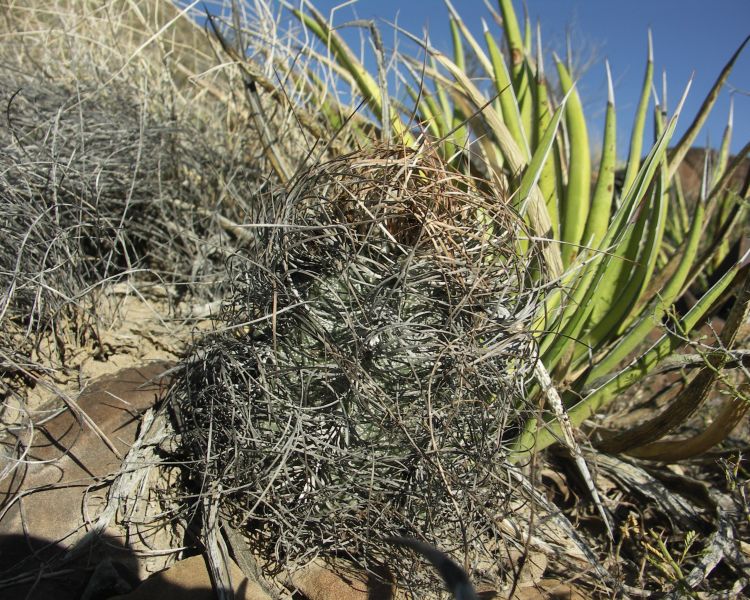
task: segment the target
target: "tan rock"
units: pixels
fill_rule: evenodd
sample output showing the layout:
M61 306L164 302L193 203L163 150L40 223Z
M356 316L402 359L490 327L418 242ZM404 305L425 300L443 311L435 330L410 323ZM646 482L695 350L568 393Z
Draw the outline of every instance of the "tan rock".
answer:
M60 561L80 540L106 501L108 476L118 472L122 459L136 438L141 413L152 406L164 389L163 374L170 364L159 362L140 368L126 369L92 383L79 397L71 400L79 415L67 410L32 431L19 432L18 447L28 449L17 468L0 483L0 554L3 574L21 577L22 586L10 588L16 596L23 597L31 590L30 598L80 598L82 585L91 573L91 568L107 555L126 570L132 569L136 560L120 540L108 537L89 548L80 548L80 556L74 561Z
M301 592L307 600L390 600L394 595L393 587L371 578L367 577L365 573L348 569L339 569L335 571L322 560L317 560L296 571L291 577L291 587L295 588Z
M556 579L546 578L538 581L532 586L519 589L512 596L511 600L588 600L588 597L579 589L571 583L566 583Z
M114 597L110 600L215 600L216 596L213 590L210 576L205 562L202 556L194 556L176 563L170 568L151 576L133 591L127 594ZM229 566L229 570L236 600L273 600L258 583L247 578L232 560Z

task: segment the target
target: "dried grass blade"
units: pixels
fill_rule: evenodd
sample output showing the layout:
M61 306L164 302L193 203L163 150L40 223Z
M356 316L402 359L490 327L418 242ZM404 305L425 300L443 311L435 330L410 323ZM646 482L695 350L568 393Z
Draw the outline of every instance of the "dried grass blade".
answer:
M695 118L681 138L674 149L670 154L669 159L669 179L673 177L682 161L695 140L700 130L707 119L718 97L720 91L730 74L737 60L750 40L750 34L743 41L726 64L703 102Z
M540 360L537 360L534 373L543 393L547 399L548 404L552 408L558 423L562 431L565 444L571 452L578 470L584 481L601 517L605 524L610 539L614 541L614 536L611 517L604 507L580 447L575 437L569 417L556 390L549 374Z
M234 600L235 596L230 574L229 566L231 561L227 547L222 535L220 525L220 519L218 515L218 507L220 500L220 494L206 494L203 498L203 512L205 521L204 534L206 558L214 585L214 590L219 600Z

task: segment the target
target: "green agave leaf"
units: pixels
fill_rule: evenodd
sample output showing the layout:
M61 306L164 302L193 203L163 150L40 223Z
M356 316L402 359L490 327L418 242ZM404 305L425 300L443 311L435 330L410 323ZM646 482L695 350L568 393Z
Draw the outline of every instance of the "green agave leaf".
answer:
M686 202L680 177L674 177L671 182L671 186L673 202L670 214L672 218L669 234L672 241L678 244L682 243L685 235L690 228L689 213Z
M664 131L666 116L666 110L660 102L658 95L654 86L652 84L652 94L654 98L654 144L657 141Z
M562 89L566 94L573 90L572 95L566 106L566 121L569 139L568 185L563 196L560 211L561 222L562 256L564 265L571 264L578 252L578 245L581 241L588 216L590 205L591 162L587 128L580 98L575 90L569 73L557 56L555 58Z
M537 43L536 56L536 102L533 135L533 148L537 148L544 133L548 128L553 114L544 73L541 29L538 24L536 39ZM559 222L557 185L557 171L562 167L558 165L559 157L559 148L555 147L552 155L545 160L539 182L539 187L545 201L552 225L554 237L559 240Z
M456 18L450 17L449 22L454 50L454 64L462 71L466 72L465 53L459 28ZM454 141L457 150L465 148L468 138L468 132L466 128L463 124L465 120L465 116L454 107L452 124Z
M472 129L477 138L476 142L479 146L484 161L488 172L493 183L498 189L503 189L507 184L504 174L504 160L502 155L493 141L493 135L486 122L480 114L472 117L469 121ZM464 96L456 92L455 100L457 105L461 106L468 114L472 114L472 105Z
M614 195L614 187L616 160L616 116L613 85L608 61L605 61L608 85L608 99L605 119L604 136L598 177L592 200L591 207L583 236L584 245L597 248L604 236L609 223Z
M646 337L651 330L660 326L663 318L667 311L678 298L693 266L698 250L704 223L705 205L703 201L697 201L692 218L690 230L680 256L677 268L656 300L652 311L644 311L639 320L624 336L620 338L613 349L607 351L606 355L599 361L595 365L586 376L583 382L583 387L591 386L593 382L607 375L637 347Z
M438 63L445 68L456 81L456 88L462 91L475 108L482 108L482 117L495 137L495 140L504 156L508 162L511 169L516 172L520 171L526 164L526 159L501 118L472 81L453 62L440 52L432 50L433 55Z
M734 157L729 160L727 167L725 171L720 178L718 182L714 185L709 194L709 202L720 196L722 192L726 189L731 179L743 163L746 157L750 156L750 142L747 142L739 152Z
M445 139L443 145L443 155L448 159L462 149L463 143L457 134L456 125L456 109L450 99L450 95L446 90L446 83L450 84L447 79L439 75L439 70L436 62L434 56L430 55L430 59L431 67L430 71L442 110L443 118L445 129L442 135Z
M493 78L501 109L503 121L506 125L516 143L522 151L527 161L531 155L526 135L524 131L519 110L519 103L516 97L504 59L500 50L483 20L484 35L488 50L492 67Z
M479 75L492 77L493 68L489 59L478 42L471 32L466 26L460 15L453 6L450 0L444 0L449 11L451 21L451 29L454 40L454 48L456 44L455 38L459 31L469 44L484 72ZM457 61L455 61L458 67L465 71L465 64L461 64Z
M394 133L402 139L407 144L414 144L414 138L406 128L395 110L389 110L388 114L384 114L384 100L378 85L341 37L336 32L332 30L328 22L311 4L306 3L309 14L296 9L291 10L292 14L330 49L334 57L344 68L357 84L358 90L367 103L383 122L390 122Z
M520 202L523 203L527 200L532 189L537 183L541 175L544 164L548 161L549 155L555 141L561 119L568 101L573 90L570 90L563 99L558 108L555 112L540 142L525 171L518 189L518 197ZM526 211L521 210L522 213Z
M629 316L650 283L661 248L661 244L666 226L667 212L669 202L666 157L663 157L653 196L653 201L649 211L642 211L643 219L634 230L633 236L634 246L626 256L633 256L630 279L618 286L620 296L612 303L610 311L606 313L589 335L590 342L594 347L598 347L609 339L619 337L633 320ZM644 228L647 221L648 227L645 232L645 239L641 244L644 234ZM663 130L663 124L658 128Z
M529 56L531 54L532 40L532 28L530 20L526 3L525 2L523 6L524 10L524 52L525 56Z
M415 104L419 115L426 124L429 131L435 138L441 138L447 131L442 116L442 112L438 106L434 97L422 86L417 87L411 84L403 78L401 80L407 93ZM407 71L411 72L410 66L406 65ZM415 78L417 78L416 74L412 73Z
M548 371L552 371L572 341L580 339L580 335L592 312L598 304L606 303L610 306L617 301L617 295L611 290L616 286L618 274L612 268L612 261L623 259L612 255L609 251L621 245L637 221L638 209L659 164L664 158L669 140L674 131L681 110L690 87L689 82L678 107L658 144L654 146L645 160L630 190L624 197L597 251L582 269L580 277L560 318L560 330L545 337L539 347L543 362Z
M726 170L729 160L729 154L733 128L733 115L734 97L730 98L730 106L727 124L725 127L717 161L715 166L711 183L711 188L713 188Z
M630 147L623 184L623 193L627 192L630 188L634 181L640 165L644 131L650 91L651 90L653 75L653 42L650 28L648 31L648 50L646 68L641 94L634 121L631 134Z
M605 315L588 334L587 340L590 348L595 352L607 346L621 337L627 327L639 316L640 312L635 312L634 307L638 305L641 312L645 310L645 304L642 298L643 290L647 285L660 253L654 249L658 247L664 229L663 222L666 205L663 183L665 176L660 174L652 198L652 204L648 211L644 210L642 214L644 218L633 231L631 242L637 247L641 238L645 238L638 260L629 271L629 280L621 282L621 294L612 304L612 311ZM631 318L631 313L636 313Z
M729 163L729 150L731 141L733 125L733 98L731 98L728 120L724 132L717 162L713 175L711 183L711 190L715 189L716 185L726 171ZM719 201L718 212L718 220L721 224L729 218L732 202L731 194L723 194ZM726 237L714 255L713 266L717 269L730 251L730 240Z
M709 240L709 245L699 255L687 281L683 287L683 291L693 284L698 277L703 276L708 272L713 261L714 257L721 247L724 240L730 238L733 232L740 224L745 222L748 206L746 202L734 202L730 212L726 220L720 223L715 224L713 239ZM705 212L709 213L708 205Z
M750 279L746 278L743 283L720 335L718 347L724 350L717 358L711 357L695 376L662 412L648 420L602 441L597 447L609 452L627 452L632 455L654 459L659 458L653 451L659 448L648 447L651 443L663 437L688 419L705 403L715 383L719 380L721 372L729 357L729 353L734 347L739 330L746 321L750 310Z
M499 7L501 12L506 41L507 41L509 54L511 61L511 70L514 80L518 77L522 69L524 58L524 45L515 11L513 7L512 0L499 0Z
M487 130L491 132L497 145L512 173L520 173L526 165L526 159L500 117L471 80L451 61L440 52L432 50L433 55L436 59L455 79L457 88L464 93L475 109L482 108L481 117L486 124ZM546 267L553 278L562 274L562 266L558 246L552 242L551 234L552 230L544 200L538 187L533 187L529 195L529 200L525 205L528 217L535 234L550 241L543 244L541 252L545 258Z
M622 199L622 206L629 206L631 212L625 221L623 212L618 210L618 222L612 221L610 228L614 227L619 231L623 225L637 223L639 218L643 218L643 206L648 188L652 183L657 167L662 164L666 154L667 148L691 85L692 79L687 85L676 111L657 144L653 146L632 184ZM617 304L629 277L625 274L638 259L638 245L620 242L614 248L614 260L607 258L607 272L598 285L598 295L593 300L591 318L593 323L598 323L614 310L620 311ZM598 344L601 340L601 329L594 340ZM634 235L622 229L622 236ZM640 287L640 281L636 284Z
M465 56L461 36L457 22L457 21L452 15L449 19L449 24L454 51L454 62L458 68L465 72L466 71Z
M532 121L534 105L534 77L527 59L531 46L530 22L526 13L524 23L526 34L523 39L511 0L500 0L499 4L511 63L513 86L518 103L518 108L525 137L528 139L532 128Z
M673 353L675 349L684 344L684 339L681 335L669 333L663 336L646 353L636 360L628 367L615 375L608 381L589 393L581 405L591 398L591 404L587 407L580 406L574 411L578 417L586 418L592 414L584 415L588 410L593 408L597 410L612 399L611 393L617 394L623 391L633 383L644 377L657 365L659 361ZM747 254L728 270L698 301L679 322L677 331L690 333L709 311L715 303L734 282L737 275L746 264Z
M517 84L517 96L519 103L519 112L521 119L522 128L527 139L530 138L534 128L533 123L534 112L536 100L535 78L528 63L524 63L519 84Z
M633 301L635 290L640 287L636 275L641 253L641 242L648 230L649 218L655 203L656 190L648 190L647 195L639 205L635 218L630 222L611 252L611 257L608 261L607 271L601 282L589 319L590 325L586 338L589 348L596 348L608 335L613 325L628 309Z

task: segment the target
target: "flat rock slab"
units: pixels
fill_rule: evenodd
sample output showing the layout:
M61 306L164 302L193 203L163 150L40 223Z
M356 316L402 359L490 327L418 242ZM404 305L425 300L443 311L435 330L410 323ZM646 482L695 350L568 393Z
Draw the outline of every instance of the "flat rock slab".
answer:
M175 563L169 568L153 575L147 579L133 591L127 594L113 597L110 600L215 600L216 596L213 590L211 578L203 556L194 556ZM230 560L229 569L235 600L272 600L271 596L266 593L258 583L247 578L234 562Z
M365 573L357 572L335 572L323 561L319 559L294 572L291 577L290 588L297 590L310 600L391 600L394 596L395 591L392 586L387 585L374 579L368 579Z
M22 449L22 459L15 470L0 482L0 580L4 581L0 596L36 598L81 598L82 587L92 574L91 568L105 557L113 561L112 571L127 580L127 573L137 573L136 559L120 540L104 536L88 548L75 548L104 505L109 483L136 438L141 413L154 405L166 387L165 373L171 365L165 362L156 362L143 367L126 369L93 382L77 398L68 400L69 409L34 429L19 432L17 448ZM77 559L62 561L63 556L76 549ZM20 585L7 588L13 577Z

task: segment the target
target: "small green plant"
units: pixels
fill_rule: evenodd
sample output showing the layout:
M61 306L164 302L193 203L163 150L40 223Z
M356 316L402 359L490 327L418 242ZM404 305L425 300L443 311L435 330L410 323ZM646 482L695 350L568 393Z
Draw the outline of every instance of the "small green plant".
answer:
M735 455L728 458L722 458L719 462L723 469L726 480L727 489L734 499L738 511L742 516L745 527L750 527L750 474L743 466L743 456L740 451Z
M668 582L679 587L683 593L691 597L696 597L694 592L682 583L685 577L683 569L687 560L692 557L691 550L698 538L698 534L691 530L686 533L682 550L678 555L673 554L674 550L670 550L662 534L652 529L650 529L642 543L646 552L645 555L648 562L659 571Z

